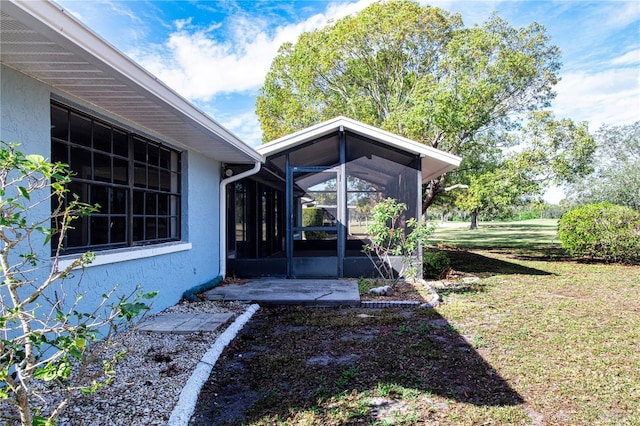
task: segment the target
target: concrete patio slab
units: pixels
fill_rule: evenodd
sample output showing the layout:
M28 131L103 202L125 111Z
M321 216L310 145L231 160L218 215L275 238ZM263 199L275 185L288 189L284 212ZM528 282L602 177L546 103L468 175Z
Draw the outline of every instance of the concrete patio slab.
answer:
M136 325L136 328L141 331L183 334L202 331L207 332L214 331L230 319L234 315L230 312L224 313L173 313L159 314L153 317L147 319Z
M350 279L283 279L266 278L250 280L242 284L226 284L218 286L204 293L208 300L233 300L253 302L263 305L299 305L323 307L334 306L352 306L356 307L360 305L360 299L357 281Z

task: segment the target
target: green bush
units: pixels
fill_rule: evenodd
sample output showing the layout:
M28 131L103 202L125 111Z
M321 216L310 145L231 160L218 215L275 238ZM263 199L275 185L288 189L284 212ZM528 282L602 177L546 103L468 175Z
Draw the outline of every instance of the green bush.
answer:
M325 211L321 208L307 208L302 210L302 225L306 227L318 227L323 226ZM305 240L319 240L326 239L328 235L327 232L319 231L305 231Z
M423 254L423 273L425 278L439 278L451 267L451 262L446 252L442 251L425 251Z
M371 220L367 227L367 232L369 236L369 243L363 246L363 251L372 262L381 278L391 280L394 287L401 277L416 277L418 273L416 265L421 260L415 257L420 245L430 234L434 230L432 226L423 221L406 217L407 207L406 203L399 203L390 197L377 203L372 209ZM398 272L394 268L392 257L400 257L402 261L402 266Z
M618 262L629 263L640 260L640 213L630 208L608 203L596 203L587 205L570 210L563 215L558 224L558 230L559 238L563 248L572 256L586 256L601 259L607 262Z

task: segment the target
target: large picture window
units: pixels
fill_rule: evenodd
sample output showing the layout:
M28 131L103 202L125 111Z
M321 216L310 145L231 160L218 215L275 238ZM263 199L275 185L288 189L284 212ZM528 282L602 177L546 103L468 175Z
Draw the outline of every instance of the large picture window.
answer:
M75 221L67 234L64 244L65 254L176 241L180 239L180 153L164 145L58 103L51 103L51 141L52 161L68 163L73 174L70 192L79 196L81 201L91 204L99 204L99 211Z

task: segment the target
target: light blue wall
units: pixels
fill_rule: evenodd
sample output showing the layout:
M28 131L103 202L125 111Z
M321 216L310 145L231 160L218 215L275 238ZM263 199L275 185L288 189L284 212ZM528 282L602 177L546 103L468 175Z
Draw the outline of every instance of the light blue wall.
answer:
M128 293L140 284L145 291L158 290L160 295L154 300L153 311L159 311L178 302L185 290L215 278L219 272L219 195L220 163L191 151L184 151L183 156L182 217L183 223L182 232L183 242L192 243L192 249L175 253L90 267L82 273L75 273L76 277L83 275L79 290L83 295L83 306L96 305L102 294L107 292L116 285L120 285L117 295ZM24 75L3 66L0 71L1 80L0 97L0 138L5 141L22 142L21 150L26 153L37 153L50 158L50 107L51 91L49 87ZM71 285L66 289L71 296L76 293L76 287ZM50 251L46 246L42 253L45 258ZM81 104L77 99L67 98L76 105ZM97 110L101 115L110 116L109 112ZM48 209L38 213L48 215ZM58 98L66 96L58 93Z

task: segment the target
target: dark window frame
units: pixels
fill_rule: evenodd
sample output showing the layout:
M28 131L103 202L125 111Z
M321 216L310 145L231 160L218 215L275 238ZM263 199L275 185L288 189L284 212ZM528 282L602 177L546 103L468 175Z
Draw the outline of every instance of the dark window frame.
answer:
M80 200L92 204L100 203L99 211L74 221L64 241L62 254L68 254L152 245L181 240L182 205L182 157L181 152L152 138L138 134L106 120L56 101L51 100L51 161L67 163L74 173L69 189L80 196Z

